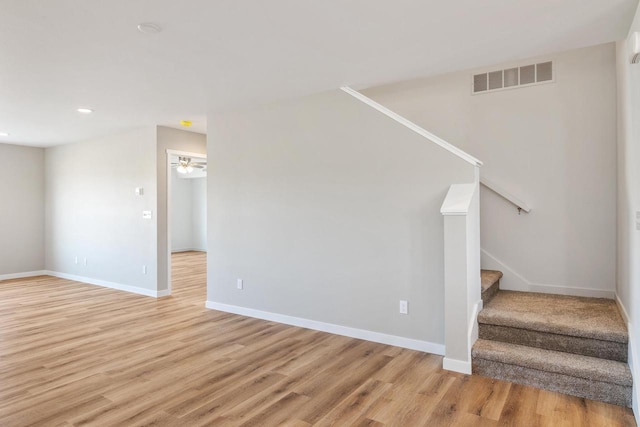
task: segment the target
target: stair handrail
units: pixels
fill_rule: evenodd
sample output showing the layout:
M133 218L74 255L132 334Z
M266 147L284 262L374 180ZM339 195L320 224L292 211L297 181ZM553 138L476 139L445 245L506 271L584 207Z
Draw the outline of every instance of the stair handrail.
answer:
M436 144L460 158L466 161L474 166L479 167L483 165L481 161L421 127L380 104L348 86L342 86L341 90L384 114L392 119Z
M523 211L528 214L531 210L531 208L523 201L506 190L504 189L494 182L482 176L480 178L480 183L487 188L516 206L519 214Z

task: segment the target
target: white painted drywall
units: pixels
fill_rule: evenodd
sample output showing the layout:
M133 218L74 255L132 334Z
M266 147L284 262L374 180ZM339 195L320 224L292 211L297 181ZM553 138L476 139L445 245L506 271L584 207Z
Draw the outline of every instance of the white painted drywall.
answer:
M172 252L191 251L206 251L206 178L181 178L174 168L172 171L171 200L171 222L172 226L171 233L172 247Z
M445 284L445 355L442 368L468 374L472 374L471 357L471 349L478 337L477 314L481 305L480 259L480 239L479 170L476 170L477 181L469 184L452 185L441 208L444 220Z
M640 232L637 228L635 215L640 211L640 64L630 65L633 46L632 33L640 30L640 7L638 8L628 38L617 43L618 119L618 190L617 211L618 239L617 254L618 258L617 271L617 295L628 317L630 340L630 363L634 377L634 395L633 404L636 417L639 409L637 384L640 379L640 298Z
M528 286L513 274L507 277L508 267L532 285L532 290L586 293L602 296L612 296L615 285L616 229L615 199L616 177L616 93L615 50L612 43L491 67L395 84L363 91L368 96L485 162L480 173L533 207L531 214L518 215L514 206L484 187L481 193L481 228L482 248L500 262L489 265L505 271L502 287ZM554 83L471 96L471 77L474 72L497 70L511 66L553 60L556 74ZM487 266L488 258L484 253L483 265Z
M167 203L168 185L167 162L167 150L178 150L206 155L207 145L206 135L161 126L157 126L157 150L156 154L157 168L157 181L158 185L157 194L157 231L158 241L157 248L158 270L158 290L168 290L168 262L169 244L167 221Z
M440 344L444 342L443 304L444 298L443 219L439 210L451 183L474 182L474 167L341 91L336 91L249 110L208 117L208 299L213 307L236 306L353 328ZM409 315L398 314L400 299L409 301ZM243 279L244 290L236 289L237 278Z
M40 271L44 269L44 150L40 148L31 148L4 144L0 144L0 277L6 275Z
M181 179L175 169L172 169L171 198L171 246L172 252L188 251L193 249L192 198L192 188L190 179Z
M206 182L206 178L195 178L190 180L191 184L191 190L192 198L191 203L192 220L191 218L192 230L192 249L200 251L207 251L207 203Z
M46 269L54 272L155 291L157 271L156 176L156 127L147 127L121 134L84 142L48 148L45 153L46 203ZM152 219L142 219L144 210L152 210ZM140 196L135 193L136 187L144 187L144 195ZM143 265L147 265L147 274L143 274Z

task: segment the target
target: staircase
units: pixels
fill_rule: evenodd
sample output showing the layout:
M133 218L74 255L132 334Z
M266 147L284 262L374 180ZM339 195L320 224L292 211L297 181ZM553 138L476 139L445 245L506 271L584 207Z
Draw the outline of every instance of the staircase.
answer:
M478 315L479 337L472 350L472 371L476 374L599 401L631 407L632 377L627 362L627 350L628 336L625 325L614 300L522 292L500 291L499 284L502 273L498 271L482 270L482 296L484 308Z

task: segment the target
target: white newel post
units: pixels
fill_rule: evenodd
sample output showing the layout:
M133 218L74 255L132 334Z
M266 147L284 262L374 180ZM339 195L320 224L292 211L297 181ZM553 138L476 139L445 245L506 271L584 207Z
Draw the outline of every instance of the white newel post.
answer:
M475 183L451 185L441 209L444 220L444 252L445 308L444 312L445 328L445 357L443 361L443 369L469 374L471 373L471 348L478 336L477 313L482 308L480 274L479 190L477 179Z

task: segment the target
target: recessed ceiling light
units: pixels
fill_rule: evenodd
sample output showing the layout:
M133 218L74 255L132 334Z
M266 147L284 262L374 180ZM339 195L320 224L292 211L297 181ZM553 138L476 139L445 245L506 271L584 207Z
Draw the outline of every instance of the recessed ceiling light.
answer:
M5 137L10 136L10 134L5 132L0 132L0 137Z
M185 127L190 127L192 124L192 122L188 120L182 120L181 119L180 124Z
M155 34L159 33L163 30L162 29L158 24L152 23L142 23L137 26L138 31L145 34Z
M93 113L93 111L92 109L84 108L79 108L78 107L77 112L84 114L89 114Z

